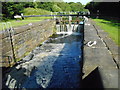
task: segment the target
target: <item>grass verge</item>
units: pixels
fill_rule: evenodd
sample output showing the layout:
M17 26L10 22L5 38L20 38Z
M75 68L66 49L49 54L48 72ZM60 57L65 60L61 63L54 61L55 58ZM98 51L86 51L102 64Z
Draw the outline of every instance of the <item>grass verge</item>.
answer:
M11 20L7 22L11 22L12 26L15 27L25 25L33 22L37 22L41 20L16 20L18 21L14 20ZM3 27L2 23L6 23L5 22L1 22L0 25L0 30L4 29L3 28ZM7 28L6 26L5 29Z
M116 22L112 20L98 19L93 19L96 23L97 25L101 27L101 29L102 29L109 34L109 38L110 36L114 42L118 45L120 46L120 39L119 41L118 37L119 39L118 34L120 32L118 28L120 24L120 23Z

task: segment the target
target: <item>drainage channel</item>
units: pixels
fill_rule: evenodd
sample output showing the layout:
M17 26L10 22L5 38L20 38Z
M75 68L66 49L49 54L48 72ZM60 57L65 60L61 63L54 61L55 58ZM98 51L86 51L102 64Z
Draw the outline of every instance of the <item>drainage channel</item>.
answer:
M81 33L79 34L70 34L72 35L64 34L53 34L47 41L43 43L43 45L37 47L31 52L33 56L32 55L32 59L16 67L17 69L18 67L17 73L14 72L15 70L10 74L12 78L13 75L15 80L12 82L11 82L8 80L6 81L10 83L5 85L9 88L11 87L27 88L80 88L81 86L81 67L80 63L82 60L81 53L82 55L81 45L82 47L82 35ZM21 71L24 75L23 76L17 76L18 73L21 67L23 69L26 69ZM14 74L14 75L11 74L15 73ZM23 60L25 59L24 57ZM24 79L23 77L24 76ZM19 80L20 79L22 80Z

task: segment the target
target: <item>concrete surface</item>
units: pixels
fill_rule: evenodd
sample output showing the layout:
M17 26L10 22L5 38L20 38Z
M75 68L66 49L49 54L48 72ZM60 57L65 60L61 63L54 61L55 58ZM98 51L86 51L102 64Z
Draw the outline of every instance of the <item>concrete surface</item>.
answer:
M112 88L117 89L118 87L118 72L119 68L116 62L118 61L116 60L115 62L115 59L113 55L118 55L117 45L116 45L111 41L113 40L109 40L107 33L106 33L102 30L100 28L98 29L94 22L90 19L85 23L84 36L84 52L83 71L84 74L82 78L83 80L83 87L86 88ZM90 41L97 41L97 44L92 46L93 47L90 47L86 44ZM108 47L109 46L111 47Z

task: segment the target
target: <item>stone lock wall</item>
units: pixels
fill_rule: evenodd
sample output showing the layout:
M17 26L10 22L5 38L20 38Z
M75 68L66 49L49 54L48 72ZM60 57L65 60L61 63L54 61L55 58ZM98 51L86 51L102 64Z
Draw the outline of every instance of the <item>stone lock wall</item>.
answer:
M13 47L11 44L11 40L8 33L5 31L1 33L0 34L0 47L1 45L0 50L0 52L2 52L0 55L1 56L0 61L0 67L7 67L11 65L9 64L14 64L14 58L13 58L15 55L15 60L17 61L24 57L29 52L42 42L48 38L49 36L53 34L53 30L55 25L55 21L53 20L43 20L45 21L41 21L39 22L33 23L26 25L20 27L14 28L14 36L12 33L12 37ZM13 54L14 51L14 56Z

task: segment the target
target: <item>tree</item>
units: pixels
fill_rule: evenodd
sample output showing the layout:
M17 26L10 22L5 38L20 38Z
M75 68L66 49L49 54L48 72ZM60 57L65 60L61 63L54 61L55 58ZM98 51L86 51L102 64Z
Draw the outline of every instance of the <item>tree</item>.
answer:
M37 2L38 6L37 8L46 9L44 10L52 11L52 8L54 4L53 2Z
M92 14L96 14L97 12L97 10L99 10L99 14L103 16L109 16L116 17L120 17L118 16L119 6L119 2L92 2L88 3L85 7L87 9L89 9Z
M3 19L6 19L4 18L9 19L14 17L14 15L19 14L21 14L23 12L24 6L23 8L24 4L21 2L2 2L2 9Z
M20 15L22 12L23 14L24 8L30 7L34 8L38 6L37 5L35 2L2 2L2 12L3 20L8 19L13 19L14 17L14 15Z
M52 8L52 11L55 12L61 12L63 10L55 4L54 4Z
M71 11L71 8L68 3L62 2L60 2L56 4L63 10L61 11Z
M83 5L79 2L75 3L71 2L69 4L71 8L72 11L83 11Z

